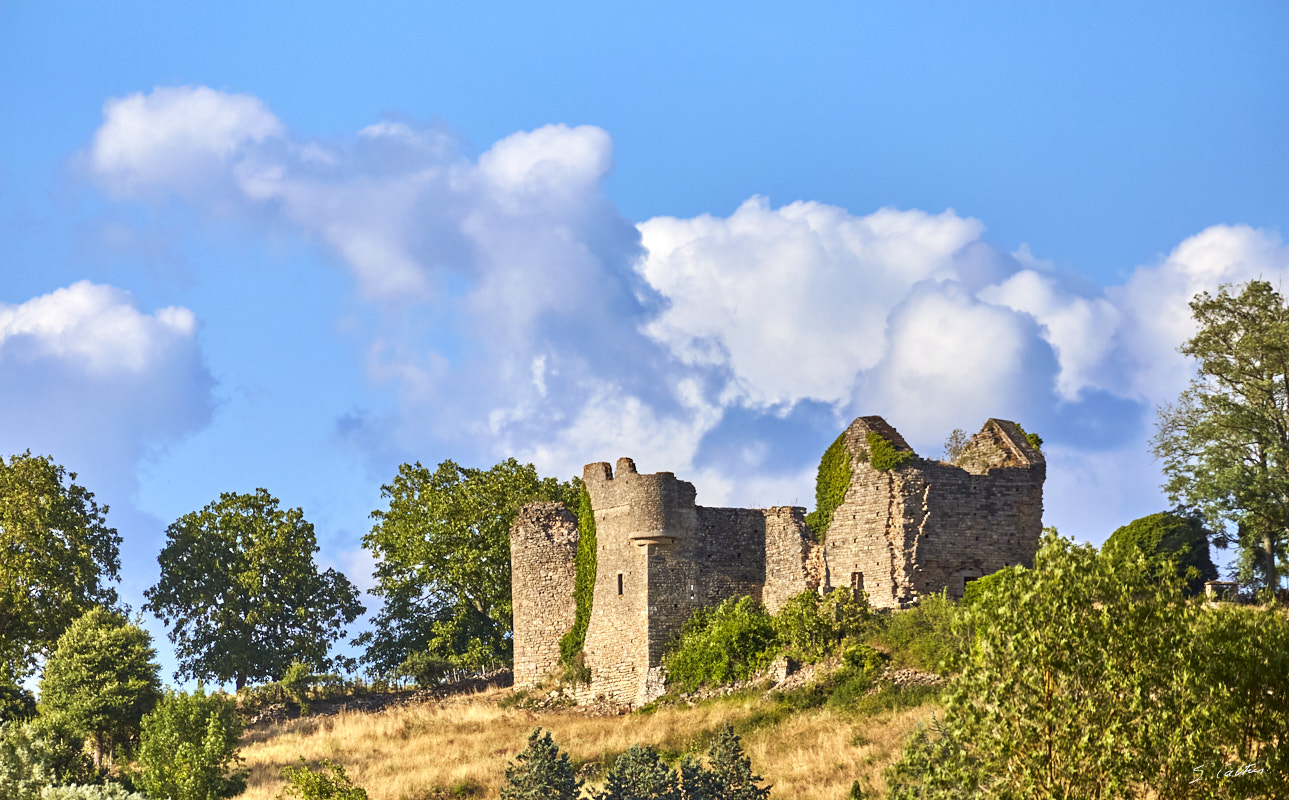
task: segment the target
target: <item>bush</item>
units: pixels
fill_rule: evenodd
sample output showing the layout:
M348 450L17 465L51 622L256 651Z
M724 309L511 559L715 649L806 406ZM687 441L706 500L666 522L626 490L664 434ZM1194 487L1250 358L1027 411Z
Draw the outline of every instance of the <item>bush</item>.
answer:
M56 718L44 716L23 723L15 722L0 723L0 798L7 800L37 800L40 791L43 787L71 784L92 780L96 775L84 750L84 739L70 726Z
M607 775L604 789L595 796L596 800L682 800L678 776L667 767L652 748L634 745L616 759Z
M1187 594L1196 595L1203 592L1205 580L1217 580L1218 572L1211 559L1210 544L1210 533L1205 527L1201 517L1170 512L1163 512L1140 518L1115 530L1106 543L1124 541L1137 547L1148 556L1156 558L1185 578Z
M168 692L153 712L144 718L134 777L136 785L155 800L205 800L235 796L245 789L246 774L235 769L241 760L237 752L243 725L233 702L213 694L207 695L201 687L194 693Z
M703 685L721 685L744 679L770 664L779 646L774 621L761 604L749 597L730 598L713 609L700 609L684 625L677 639L663 658L669 681L684 691L692 691Z
M844 640L857 638L870 631L873 625L874 615L862 593L858 598L848 589L836 589L821 598L816 591L807 591L790 598L774 617L774 625L779 641L788 655L804 663L815 663L831 655Z
M761 777L752 773L750 761L742 749L740 739L727 723L722 728L708 751L708 767L704 769L694 761L683 762L681 770L682 789L686 798L709 798L713 800L764 800L770 796L770 787L760 787Z
M943 593L922 595L918 604L912 608L890 612L881 630L872 640L888 649L896 666L913 668L945 674L953 670L956 659L964 652L970 640L968 629L963 625L958 606Z
M42 788L38 796L39 800L153 800L142 794L131 792L119 784L109 782L99 785L54 786Z
M0 682L0 723L12 721L20 722L33 718L36 713L36 702L34 696L23 687L12 683Z
M328 759L322 759L318 773L310 770L304 758L300 757L300 767L283 767L282 775L289 782L283 792L276 796L274 800L287 800L292 797L301 800L367 800L365 789L355 786L346 774L343 766Z
M447 661L431 654L427 651L419 651L409 655L398 668L397 676L411 678L419 688L431 688L439 685L452 669L452 665Z
M538 728L531 733L527 747L517 755L505 771L505 782L500 791L500 800L577 800L582 782L575 777L574 770L567 753L562 753L552 740L550 734Z

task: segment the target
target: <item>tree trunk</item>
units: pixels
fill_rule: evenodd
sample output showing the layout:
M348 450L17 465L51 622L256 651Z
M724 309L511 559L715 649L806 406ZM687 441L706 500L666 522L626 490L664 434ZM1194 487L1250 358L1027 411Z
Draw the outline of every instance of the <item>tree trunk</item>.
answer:
M240 692L244 687L246 683L246 676L238 674L235 678L235 690L240 693Z
M1271 534L1268 530L1263 536L1261 559L1267 590L1273 593L1279 588L1279 582L1275 560L1274 544Z

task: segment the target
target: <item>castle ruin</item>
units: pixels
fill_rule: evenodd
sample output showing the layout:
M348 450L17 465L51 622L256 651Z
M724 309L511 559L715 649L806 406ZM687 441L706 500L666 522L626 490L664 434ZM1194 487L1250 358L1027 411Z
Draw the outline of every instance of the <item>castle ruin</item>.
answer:
M591 675L590 694L637 706L663 693L665 679L661 665L663 651L694 611L736 596L752 595L774 613L791 597L809 589L824 592L841 587L866 592L872 607L905 608L925 594L947 590L951 597L961 598L966 582L1013 564L1032 565L1041 529L1044 458L1015 423L991 418L951 463L918 458L898 432L878 416L858 417L843 434L853 477L822 542L807 528L804 508L734 509L697 506L695 486L667 472L639 475L631 458L586 465L583 478L593 509L596 528L596 576L583 656ZM534 685L560 669L560 640L575 622L575 557L579 533L575 516L559 503L534 503L520 510L511 532L515 686ZM869 464L870 431L913 457L894 469L878 470Z

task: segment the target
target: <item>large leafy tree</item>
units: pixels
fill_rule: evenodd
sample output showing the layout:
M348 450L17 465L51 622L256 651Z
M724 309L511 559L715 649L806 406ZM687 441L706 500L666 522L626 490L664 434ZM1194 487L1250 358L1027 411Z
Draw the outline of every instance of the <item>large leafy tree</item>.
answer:
M107 584L118 579L120 536L106 524L107 507L97 505L91 492L75 483L77 476L48 458L27 453L0 460L0 683L14 682L30 674L73 620L95 606L116 604L116 591Z
M1214 541L1220 548L1233 544L1240 549L1240 578L1247 583L1275 588L1285 563L1289 523L1289 311L1282 296L1266 281L1251 281L1236 294L1224 285L1215 296L1202 292L1189 303L1199 331L1180 350L1197 361L1197 375L1175 404L1160 408L1153 452L1162 459L1170 498L1196 507L1204 513L1216 533Z
M75 620L62 635L44 667L40 685L39 713L64 720L78 735L92 739L96 765L137 736L143 716L152 709L161 694L156 655L147 632L118 613L96 607Z
M467 468L445 460L433 472L419 464L403 464L393 482L382 487L382 495L390 500L388 509L372 512L376 524L363 541L376 560L376 593L386 601L371 630L359 639L368 646L364 659L376 674L394 674L410 654L424 652L462 666L475 667L506 663L511 657L512 608L509 532L519 508L530 501L561 501L575 510L580 485L539 477L533 465L522 465L512 458L486 470Z
M314 529L299 508L283 510L266 490L258 488L254 494L226 493L200 511L186 514L167 528L168 542L158 558L162 572L158 583L146 591L146 608L162 619L175 646L182 677L235 683L238 689L255 680L279 680L296 659L322 670L330 664L327 654L331 644L345 635L345 627L364 612L355 587L334 568L319 573L313 558L318 549Z
M1048 535L1030 570L1018 568L986 590L991 597L970 606L964 622L975 635L944 701L943 716L915 737L887 777L893 800L929 800L972 797L1018 800L1033 798L1285 798L1289 723L1289 622L1279 608L1211 607L1183 596L1181 579L1126 538L1108 543L1102 551Z

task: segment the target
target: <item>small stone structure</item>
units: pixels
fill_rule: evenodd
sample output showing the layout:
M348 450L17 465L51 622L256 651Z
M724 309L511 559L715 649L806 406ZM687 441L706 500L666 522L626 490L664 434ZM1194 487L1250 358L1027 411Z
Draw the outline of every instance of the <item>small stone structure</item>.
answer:
M586 465L583 478L595 513L597 570L591 615L583 652L592 676L589 693L636 706L663 692L662 652L694 611L735 596L752 595L773 613L796 593L845 587L865 591L874 608L906 607L925 594L944 590L960 598L966 582L1013 564L1032 565L1041 529L1044 458L1015 423L991 418L952 464L915 457L895 469L880 471L869 465L868 433L877 433L898 449L913 453L902 437L880 417L858 417L842 435L851 458L852 481L822 543L806 526L804 508L734 509L697 506L695 487L667 472L639 475L631 458L619 459L615 469L603 462ZM538 503L522 508L513 527L511 543L516 686L533 685L559 669L559 641L574 623L576 518L559 503Z

